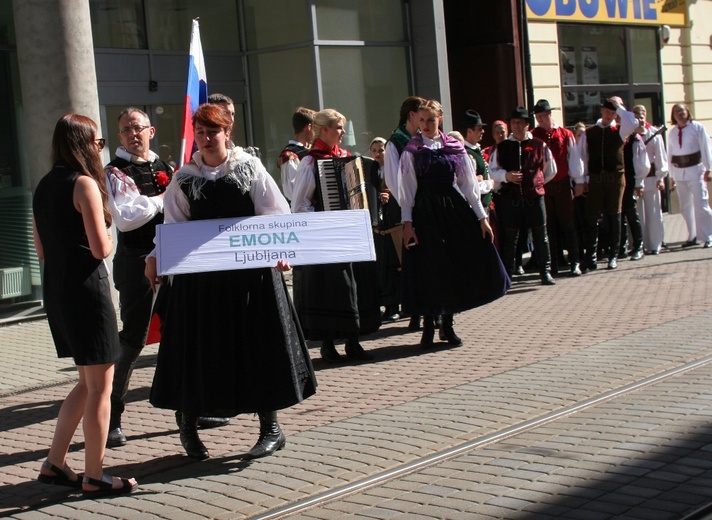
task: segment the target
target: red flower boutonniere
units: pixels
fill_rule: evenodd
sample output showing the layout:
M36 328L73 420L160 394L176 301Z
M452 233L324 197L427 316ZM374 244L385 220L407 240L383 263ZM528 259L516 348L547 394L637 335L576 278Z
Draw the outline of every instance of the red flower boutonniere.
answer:
M156 181L158 185L158 186L163 187L167 186L169 184L170 180L170 179L166 173L162 171L157 173L156 177Z
M527 147L525 147L524 150L526 152L531 152L533 151L533 147L529 146Z

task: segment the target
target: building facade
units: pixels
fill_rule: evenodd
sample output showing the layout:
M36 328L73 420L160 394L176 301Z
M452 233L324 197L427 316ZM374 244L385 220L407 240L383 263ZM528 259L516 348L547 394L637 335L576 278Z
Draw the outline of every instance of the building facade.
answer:
M712 0L503 0L495 2L474 0L70 0L16 0L0 3L0 112L8 128L0 145L0 309L41 299L40 266L34 254L31 227L32 188L49 169L49 148L55 121L66 112L81 112L99 121L108 143L104 159L108 162L118 144L115 119L127 105L145 109L158 131L151 147L167 161L178 156L192 18L199 18L209 92L223 92L236 102L235 142L259 147L267 169L277 176L276 156L292 134L290 120L294 107L336 108L349 119L345 143L352 151L364 153L373 136L388 136L396 125L401 99L412 94L441 100L445 109L445 128L450 129L466 108L478 109L486 122L507 117L513 106L547 97L557 109L555 118L566 125L597 120L600 101L611 94L621 95L627 104L645 103L655 125L669 118L671 104L684 101L696 117L712 130L712 55L709 32L699 22L712 14Z

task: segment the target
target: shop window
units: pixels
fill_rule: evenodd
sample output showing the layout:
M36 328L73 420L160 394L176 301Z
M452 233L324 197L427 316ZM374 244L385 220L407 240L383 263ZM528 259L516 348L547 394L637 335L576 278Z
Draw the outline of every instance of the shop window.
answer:
M397 124L399 107L403 99L409 95L408 86L407 53L405 47L327 47L320 50L324 106L337 109L349 120L343 146L352 151L367 155L370 142L376 136L388 137Z
M92 32L95 48L143 49L147 48L144 13L142 0L91 0L90 5Z
M245 23L244 23L247 46L247 50L253 50L286 45L302 42L312 42L310 15L308 4L304 2L291 0L245 0L243 8Z
M237 7L236 0L151 0L145 2L149 24L150 46L151 50L188 51L193 18L199 17L201 41L204 51L211 52L218 51L235 52L240 50L239 39Z
M405 39L404 16L404 3L400 0L360 0L356 2L349 0L315 0L317 20L318 40L341 40L364 41L368 40L385 41L401 41Z
M562 91L562 103L565 125L571 127L579 120L592 125L600 116L600 106L603 100L614 95L620 96L628 106L632 106L641 93L662 92L657 28L583 24L558 24L559 57Z
M254 141L261 149L262 160L268 170L276 179L281 178L275 161L282 149L294 135L290 119L296 107L303 106L317 110L319 109L316 89L314 83L315 72L313 58L313 48L308 47L254 55L248 57ZM244 141L236 143L245 146Z
M0 5L0 48L8 46L15 46L15 33L12 8L12 2L2 2Z

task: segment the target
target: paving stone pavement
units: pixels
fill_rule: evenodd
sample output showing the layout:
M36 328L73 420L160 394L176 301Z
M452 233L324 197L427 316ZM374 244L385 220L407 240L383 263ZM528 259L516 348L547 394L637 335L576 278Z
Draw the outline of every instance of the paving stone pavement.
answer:
M33 481L49 445L59 405L77 376L70 361L56 359L44 319L0 328L0 516L19 518L245 518L261 515L372 477L378 477L458 446L474 444L472 450L302 511L281 515L302 518L547 518L678 518L711 500L709 424L712 393L708 387L712 349L711 251L700 248L674 249L638 262L622 261L617 271L600 270L576 279L561 277L555 287L540 287L537 276L520 277L510 293L493 304L456 316L456 329L466 345L455 349L442 346L425 352L418 346L419 334L407 332L404 321L386 325L363 344L377 355L376 362L326 365L314 354L319 386L317 396L279 414L288 439L286 448L272 457L249 463L239 458L257 439L257 421L253 416L237 417L228 427L200 432L212 459L196 463L183 456L171 411L152 409L147 402L157 346L147 346L132 380L124 426L130 444L107 452L106 465L113 474L138 477L141 488L130 496L91 500ZM571 413L572 406L695 362L695 368ZM666 238L672 244L685 240L684 225L678 215L666 217ZM81 471L81 434L77 436L68 462ZM523 426L557 412L564 414L528 428Z

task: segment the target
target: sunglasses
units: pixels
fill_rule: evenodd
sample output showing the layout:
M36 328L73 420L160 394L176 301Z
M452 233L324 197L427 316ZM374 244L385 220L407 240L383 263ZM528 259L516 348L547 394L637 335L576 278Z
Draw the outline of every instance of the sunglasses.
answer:
M99 150L100 151L102 151L104 149L106 141L105 138L98 138L100 139L95 139L95 142Z

